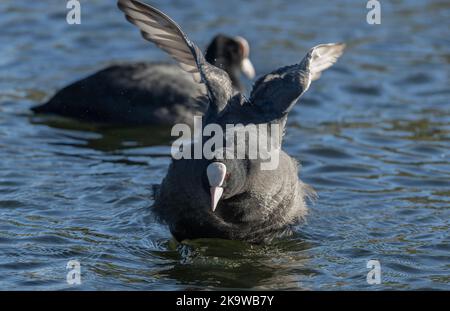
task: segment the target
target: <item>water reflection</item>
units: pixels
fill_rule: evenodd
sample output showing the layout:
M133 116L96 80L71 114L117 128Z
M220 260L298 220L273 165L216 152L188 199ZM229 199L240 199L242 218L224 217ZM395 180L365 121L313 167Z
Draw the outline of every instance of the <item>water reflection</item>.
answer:
M269 246L251 245L242 242L211 239L204 239L192 241L186 241L176 247L181 257L178 262L169 268L160 270L156 277L173 279L191 289L207 287L213 288L266 289L307 289L301 286L301 278L313 276L316 272L307 267L308 256L307 252L309 244L301 240L278 241Z
M65 130L64 132L68 139L75 138L83 141L72 146L79 147L89 148L100 151L112 151L124 149L128 149L142 147L148 147L162 145L169 145L173 138L170 134L170 127L154 127L150 126L144 127L114 127L105 125L89 123L85 123L66 118L49 116L45 117L42 116L30 118L30 123L44 125L57 129Z

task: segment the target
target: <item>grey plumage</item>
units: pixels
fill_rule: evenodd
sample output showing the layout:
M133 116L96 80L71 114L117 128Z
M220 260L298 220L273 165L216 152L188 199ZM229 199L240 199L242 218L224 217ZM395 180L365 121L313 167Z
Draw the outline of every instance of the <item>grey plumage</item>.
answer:
M184 70L192 74L195 81L199 83L202 81L198 67L205 61L201 52L183 33L178 25L166 15L157 9L136 1L118 1L118 6L125 14L127 20L136 25L141 31L142 36L155 44L174 58Z
M279 165L273 170L261 170L262 159L250 159L247 153L245 159L189 159L173 160L155 198L154 211L159 218L168 224L173 235L179 240L206 237L244 240L255 243L269 241L303 218L307 213L306 199L314 196L314 190L299 180L297 162L281 150L279 156ZM192 51L193 58L189 58L184 52L182 58L170 49L175 45L177 50L187 51L177 43L163 48L185 64L187 59L195 60L202 81L206 86L208 106L206 116L206 123L217 123L224 129L226 124L278 124L284 129L287 116L292 107L309 87L312 80L318 78L321 72L331 66L343 52L344 44L330 44L317 46L311 50L299 64L281 68L261 78L255 83L250 99L232 91L230 80L225 72L204 62L201 53L172 20L157 10L136 0L119 0L119 5L125 12L130 20L146 33L152 34L154 30L147 25L161 31L166 28L176 35L169 37L185 45ZM222 162L226 168L226 177L218 175L219 184L212 185L206 173L212 162ZM217 195L217 187L221 198L217 207L211 210L211 195ZM134 15L127 10L131 7L138 7L141 15ZM147 38L158 43L159 38L149 34ZM151 20L150 24L140 21L145 15Z
M210 197L204 175L209 162L204 160L176 160L172 163L155 199L154 211L158 218L168 224L172 233L177 240L200 238L219 238L241 240L256 243L267 242L304 218L307 214L306 200L315 196L314 191L298 179L298 164L284 152L280 152L280 166L275 171L261 171L259 161L251 160L223 160L231 174L225 186L225 192L215 212L210 211Z
M194 75L195 81L205 85L204 92L201 99L208 102L210 112L218 113L224 108L234 93L231 80L226 72L208 63L205 59L200 49L192 42L187 37L176 23L172 19L162 12L146 4L133 0L118 0L118 7L125 13L127 20L136 25L141 31L144 38L154 43L165 51L175 59L184 70Z
M254 84L249 101L270 119L283 119L289 112L300 97L303 94L307 91L312 81L318 79L322 71L328 68L337 61L342 54L345 48L345 44L322 44L311 49L300 63L293 65L280 68L262 77Z
M200 95L204 92L199 84L194 82L190 74L183 71L177 66L172 64L139 62L140 63L131 63L115 64L92 75L70 84L59 91L47 102L31 109L36 113L53 114L69 117L89 122L93 122L124 125L170 125L181 122L190 124L194 115L200 115L204 113L207 107L206 103L197 100L193 94Z

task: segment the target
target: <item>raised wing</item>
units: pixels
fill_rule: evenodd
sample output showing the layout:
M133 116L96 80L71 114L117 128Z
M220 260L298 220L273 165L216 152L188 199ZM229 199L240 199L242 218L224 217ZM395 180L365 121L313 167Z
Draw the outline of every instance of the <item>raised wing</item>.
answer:
M311 76L311 81L314 81L320 78L322 72L332 66L338 59L343 53L345 48L345 44L340 43L338 44L333 43L329 44L325 44L319 45L313 48L307 55L310 59L309 65L309 69Z
M205 59L200 49L192 42L187 37L181 29L172 19L162 12L152 7L137 0L118 0L118 7L125 13L127 20L137 26L141 31L144 38L154 43L178 61L182 68L193 75L195 81L201 84L201 94L197 95L197 100L201 101L208 105L207 115L215 115L224 110L233 95L233 90L232 83L227 73L221 69L209 64Z
M206 62L200 49L188 39L181 29L172 19L162 12L155 8L136 0L118 0L118 7L125 13L127 20L138 27L141 31L142 36L155 44L174 58L184 70L192 74L195 81L199 83L203 82L201 66Z
M332 66L343 53L346 44L338 43L327 44L319 45L311 49L301 62L298 64L281 68L271 73L260 78L254 85L250 98L251 104L261 110L265 116L273 120L281 119L291 110L293 106L304 92L306 92L312 82L320 77L321 72Z

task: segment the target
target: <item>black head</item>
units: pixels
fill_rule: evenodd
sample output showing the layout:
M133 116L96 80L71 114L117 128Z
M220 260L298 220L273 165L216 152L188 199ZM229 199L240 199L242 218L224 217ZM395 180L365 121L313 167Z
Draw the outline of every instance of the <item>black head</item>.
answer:
M214 37L212 41L209 45L206 52L205 59L211 64L222 69L227 72L231 79L235 88L241 90L242 88L239 78L241 72L250 79L253 79L255 75L255 71L252 64L249 59L250 50L248 41L241 37L229 37L221 34Z
M220 199L227 199L244 192L246 184L249 165L246 160L214 160L208 164L205 171L206 183L204 183L211 193L211 208L215 210ZM218 191L221 192L215 195L213 191Z

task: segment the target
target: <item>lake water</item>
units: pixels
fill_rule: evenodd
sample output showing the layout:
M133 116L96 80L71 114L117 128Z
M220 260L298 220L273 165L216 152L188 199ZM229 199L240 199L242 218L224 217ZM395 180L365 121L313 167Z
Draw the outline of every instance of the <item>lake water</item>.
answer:
M67 25L65 1L31 1L1 0L0 5L0 213L0 289L35 290L71 289L84 290L257 289L328 290L450 289L450 33L449 29L450 6L448 1L383 1L381 25L367 25L365 1L274 1L210 1L152 0L153 4L172 16L198 45L204 47L217 32L246 36L252 47L251 57L259 75L281 66L297 62L315 44L343 41L349 45L344 57L318 80L291 113L284 145L287 152L302 162L301 178L316 189L320 197L312 207L307 223L299 226L294 237L263 246L254 246L239 242L208 240L192 241L181 247L174 242L167 228L155 220L149 207L152 203L152 185L162 181L170 161L170 143L165 130L150 128L109 128L60 119L33 116L29 108L45 100L61 87L116 61L165 60L166 55L141 38L137 30L125 20L113 1L82 1L81 25ZM72 287L66 283L66 263L73 258L81 263L82 285ZM366 280L368 261L374 259L381 263L381 285L369 285Z

